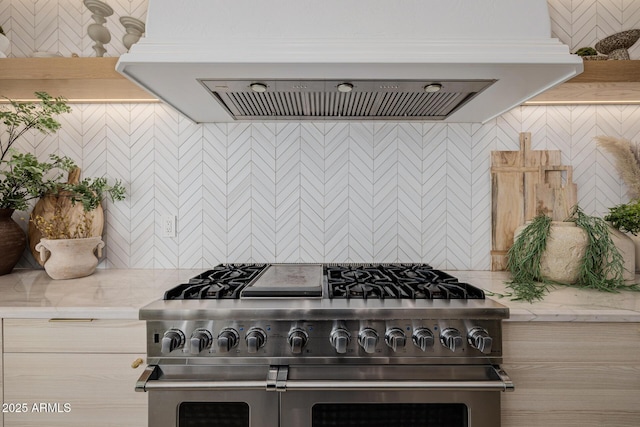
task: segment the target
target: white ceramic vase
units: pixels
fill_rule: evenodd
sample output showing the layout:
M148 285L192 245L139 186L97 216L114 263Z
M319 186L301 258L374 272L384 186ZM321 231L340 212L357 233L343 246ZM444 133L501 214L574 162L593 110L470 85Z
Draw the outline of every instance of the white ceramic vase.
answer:
M42 239L36 246L36 250L39 251L41 260L44 262L44 268L48 275L53 279L69 279L83 277L90 275L95 271L98 263L98 258L102 256L102 249L105 245L100 237L88 237L90 238L72 239ZM94 252L97 250L97 258Z

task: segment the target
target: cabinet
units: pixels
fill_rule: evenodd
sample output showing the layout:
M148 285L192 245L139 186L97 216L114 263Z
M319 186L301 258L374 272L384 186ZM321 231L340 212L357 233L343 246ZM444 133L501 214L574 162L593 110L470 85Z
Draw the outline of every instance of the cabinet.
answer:
M513 393L504 393L502 397L502 427L541 427L554 426L573 427L600 426L637 427L640 423L640 357L640 323L545 322L504 322L503 327L504 368L514 382L516 388Z
M33 91L45 91L54 96L63 96L73 103L95 103L128 102L142 103L159 101L142 89L114 70L118 58L92 58L10 58L0 59L0 95L16 100L34 100ZM557 87L549 90L529 101L524 105L624 103L640 103L640 59L630 61L584 61L584 73Z
M24 411L4 413L4 425L8 427L33 427L37 426L58 427L147 427L147 394L134 392L135 382L144 367L132 368L132 362L139 358L145 360L145 322L117 320L5 319L3 323L4 343L4 403L21 404Z

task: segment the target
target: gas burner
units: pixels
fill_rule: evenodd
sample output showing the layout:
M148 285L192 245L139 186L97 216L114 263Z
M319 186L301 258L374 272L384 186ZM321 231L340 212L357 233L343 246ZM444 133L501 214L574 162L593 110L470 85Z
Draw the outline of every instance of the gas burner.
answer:
M437 270L426 264L384 264L376 265L338 264L325 266L325 274L327 278L329 298L338 299L342 298L377 299L484 299L483 291L468 284L459 282L456 278L444 272Z
M170 300L193 299L234 299L239 298L241 290L256 279L268 266L268 264L221 264L191 279L188 283L179 285L165 293L164 300Z

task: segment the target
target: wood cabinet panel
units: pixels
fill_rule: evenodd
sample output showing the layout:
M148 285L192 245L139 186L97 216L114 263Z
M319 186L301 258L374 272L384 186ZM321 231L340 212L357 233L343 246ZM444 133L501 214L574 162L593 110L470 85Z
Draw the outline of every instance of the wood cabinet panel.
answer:
M595 365L603 365L608 363L637 365L640 361L640 323L604 323L570 322L504 322L503 327L503 351L504 359L510 363L518 364L525 363L552 362L591 363Z
M518 323L505 321L503 332L504 368L516 385L515 392L502 394L503 427L592 426L636 427L640 425L640 348L640 323L534 322Z
M4 402L9 403L26 403L27 413L5 413L5 425L12 427L88 427L147 427L147 393L135 393L134 388L135 382L145 365L135 369L131 369L131 363L138 357L144 358L145 354L121 354L5 353L5 386ZM42 412L34 410L34 404L36 409L49 408Z
M132 102L159 102L153 96L117 72L115 68L118 58L6 58L0 59L0 65L3 71L0 77L0 94L14 100L30 101L35 99L34 91L45 91L54 96L63 96L68 99L70 103L79 102L85 103ZM0 103L7 101L2 99Z
M160 101L114 70L118 58L104 58L1 58L0 62L3 72L0 76L0 94L14 100L34 100L34 91L45 91L54 96L65 96L71 102L91 103L128 102L144 103ZM524 105L531 105L543 104L602 103L616 102L636 104L640 102L640 60L630 61L585 61L583 73L564 83L539 95ZM0 103L7 101L0 99Z
M144 322L136 320L85 320L9 319L4 319L4 352L19 352L28 353L32 352L101 353L144 353L146 349L146 331Z

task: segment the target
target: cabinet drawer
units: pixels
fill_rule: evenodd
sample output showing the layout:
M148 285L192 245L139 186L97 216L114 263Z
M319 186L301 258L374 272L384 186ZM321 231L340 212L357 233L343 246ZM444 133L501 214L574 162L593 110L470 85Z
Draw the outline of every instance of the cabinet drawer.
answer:
M146 331L144 322L136 320L82 320L12 319L5 319L3 327L5 353L53 352L76 353L144 353L146 349Z
M16 405L21 404L25 412L4 413L4 422L6 427L33 427L37 426L58 427L147 427L147 394L134 392L135 383L145 365L133 370L130 363L137 357L144 358L144 354L114 354L8 353L4 355L5 371L5 380L4 403Z

